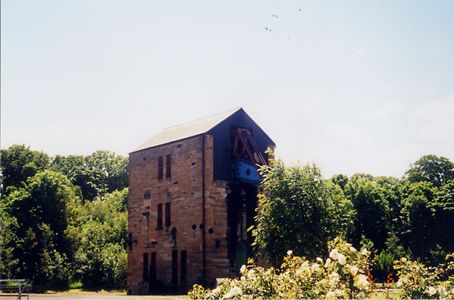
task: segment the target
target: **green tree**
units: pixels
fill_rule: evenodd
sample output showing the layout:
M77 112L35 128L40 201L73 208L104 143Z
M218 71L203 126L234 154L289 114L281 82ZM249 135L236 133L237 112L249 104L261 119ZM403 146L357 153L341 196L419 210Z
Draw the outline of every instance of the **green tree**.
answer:
M434 237L435 231L435 223L434 212L431 206L431 202L434 200L437 190L433 187L432 183L426 182L419 182L406 185L403 190L401 216L402 220L401 235L404 245L408 247L416 258L424 258L428 256L429 252L435 245L435 241Z
M87 156L70 155L65 157L57 155L52 162L53 169L61 172L69 178L73 184L79 187L83 199L92 201L95 197L100 197L109 192L116 190L120 190L128 186L128 162L127 158L120 156L108 151L97 151L92 154Z
M126 284L127 252L126 250L127 230L127 213L126 208L128 189L125 189L105 195L103 199L99 198L92 202L88 201L82 206L78 208L78 216L71 225L67 232L72 240L76 250L75 257L75 262L78 276L86 288L106 288L110 289L115 288L124 288Z
M1 161L0 159L1 172L3 175L3 180L2 184L7 194L8 190L8 187L20 187L30 177L34 175L38 172L47 169L49 165L50 159L48 155L42 152L29 150L31 149L23 145L14 145L1 151Z
M348 183L345 188L345 192L347 196L353 203L356 213L354 230L349 238L358 246L363 238L370 239L376 249L383 249L385 246L385 242L388 237L388 233L392 228L391 223L392 219L391 214L390 205L383 191L383 187L379 185L371 175L357 174L350 178Z
M450 180L440 187L436 193L435 199L430 203L430 207L433 209L434 219L435 224L434 235L435 242L440 245L442 249L446 252L454 252L454 228L453 224L454 216L454 180Z
M454 179L454 163L447 158L441 156L431 155L424 155L413 164L410 167L406 172L405 177L409 182L413 183L422 181L431 182L434 186L439 187L449 180Z
M343 190L348 182L348 177L346 175L340 174L336 174L331 177L331 181L336 184Z
M13 257L15 235L13 229L17 227L17 223L16 219L9 214L5 201L0 201L0 266L0 278L11 278L13 271L16 267L19 261Z
M353 212L351 204L343 195L340 188L323 180L319 169L315 166L307 165L303 167L294 167L286 168L282 162L274 160L270 167L264 170L264 180L262 184L263 194L259 194L259 202L257 210L256 223L253 233L255 240L254 244L259 252L266 255L274 264L279 264L287 250L293 250L295 254L313 258L322 254L326 254L328 241L337 235L345 233Z
M71 275L71 268L72 250L70 242L65 233L72 212L78 201L73 186L63 174L49 170L36 173L33 177L29 177L23 187L14 188L4 201L7 213L16 220L11 229L16 237L5 246L13 248L12 257L18 262L17 267L11 274L15 277L32 279L35 286L63 288L68 286Z

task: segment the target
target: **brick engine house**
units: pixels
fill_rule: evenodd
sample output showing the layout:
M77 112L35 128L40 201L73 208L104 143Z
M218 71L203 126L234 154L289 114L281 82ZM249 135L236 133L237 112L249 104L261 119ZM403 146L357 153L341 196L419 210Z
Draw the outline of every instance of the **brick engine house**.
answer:
M128 247L128 294L146 294L162 291L187 291L195 283L215 284L216 279L235 275L251 254L251 237L246 228L252 225L257 201L257 189L261 179L257 172L257 165L267 164L268 160L265 150L269 147L274 148L275 144L268 136L246 113L243 109L239 108L188 123L165 129L150 139L129 155Z

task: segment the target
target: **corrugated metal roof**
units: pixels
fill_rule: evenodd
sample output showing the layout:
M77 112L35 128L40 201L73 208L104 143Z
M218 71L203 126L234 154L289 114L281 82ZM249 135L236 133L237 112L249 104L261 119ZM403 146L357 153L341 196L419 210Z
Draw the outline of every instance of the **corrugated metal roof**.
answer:
M170 127L163 130L132 151L134 152L176 141L199 135L207 132L214 127L238 111L243 108L236 108L231 110L230 110L207 117L203 118L193 121Z

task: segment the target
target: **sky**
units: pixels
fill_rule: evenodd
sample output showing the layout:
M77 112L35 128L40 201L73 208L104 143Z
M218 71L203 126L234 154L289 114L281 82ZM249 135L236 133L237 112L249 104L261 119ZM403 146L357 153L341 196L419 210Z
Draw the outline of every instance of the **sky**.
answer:
M1 5L1 149L17 143L52 154L87 154L103 149L125 155L164 128L241 106L277 144L276 155L288 165L316 163L325 177L338 173L350 175L360 172L376 175L401 177L412 163L425 154L435 154L454 159L454 1L372 1L252 1L190 1L38 0L2 0Z

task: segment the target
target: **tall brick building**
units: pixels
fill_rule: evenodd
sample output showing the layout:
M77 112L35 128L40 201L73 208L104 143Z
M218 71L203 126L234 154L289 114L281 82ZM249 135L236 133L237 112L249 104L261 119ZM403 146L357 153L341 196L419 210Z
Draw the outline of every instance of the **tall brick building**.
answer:
M128 270L128 292L132 294L146 294L164 290L183 291L188 289L197 282L213 285L217 278L235 275L251 253L250 245L251 239L247 229L253 222L254 211L257 204L257 189L260 179L254 165L268 163L265 151L268 147L274 148L274 143L262 129L240 108L215 115L189 123L165 129L129 154L129 209L128 228L129 233Z

